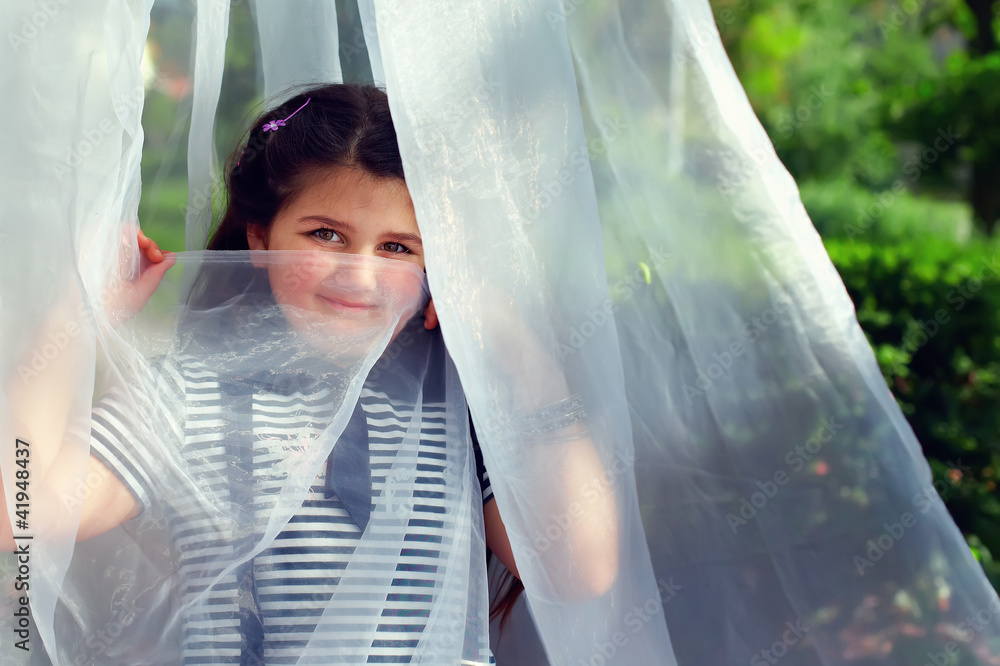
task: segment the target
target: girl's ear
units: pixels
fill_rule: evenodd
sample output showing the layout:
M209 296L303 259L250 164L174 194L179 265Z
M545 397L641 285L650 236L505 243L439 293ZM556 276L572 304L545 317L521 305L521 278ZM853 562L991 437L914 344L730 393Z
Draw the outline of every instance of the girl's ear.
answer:
M431 330L438 325L438 320L432 298L431 298L426 309L424 314L425 318L424 326L426 330Z
M253 251L260 251L267 250L267 244L266 239L267 233L267 229L260 225L252 224L248 224L246 228L247 241L249 249ZM263 268L264 264L261 260L257 258L252 254L250 259L254 265L259 268Z

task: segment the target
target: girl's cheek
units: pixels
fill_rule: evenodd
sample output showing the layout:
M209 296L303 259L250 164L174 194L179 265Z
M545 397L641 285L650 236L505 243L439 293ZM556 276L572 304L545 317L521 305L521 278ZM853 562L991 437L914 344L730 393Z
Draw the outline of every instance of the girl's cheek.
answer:
M398 275L391 275L380 281L382 296L386 300L387 306L399 312L406 312L414 310L419 306L422 295L422 279L414 275L400 274Z
M315 273L314 267L304 264L271 267L271 285L275 298L279 303L294 304L303 300L306 294L318 289L319 280Z

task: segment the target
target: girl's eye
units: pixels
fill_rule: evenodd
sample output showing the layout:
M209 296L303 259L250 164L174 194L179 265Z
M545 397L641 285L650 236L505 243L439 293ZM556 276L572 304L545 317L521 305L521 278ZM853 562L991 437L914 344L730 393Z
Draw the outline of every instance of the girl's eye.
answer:
M410 253L409 248L402 244L397 242L388 242L383 245L387 252L394 253Z
M339 239L338 234L333 229L327 228L320 228L313 231L311 235L324 241L331 241Z

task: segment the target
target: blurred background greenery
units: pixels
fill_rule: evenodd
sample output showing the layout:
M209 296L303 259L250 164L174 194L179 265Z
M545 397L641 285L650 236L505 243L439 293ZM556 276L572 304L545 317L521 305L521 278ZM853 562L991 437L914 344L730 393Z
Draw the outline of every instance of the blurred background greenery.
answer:
M1000 456L1000 241L996 237L1000 203L1000 0L711 0L719 31L752 105L801 190L802 199L848 289L887 382L930 460L937 488L995 587L1000 591L1000 496L996 487ZM193 7L181 0L156 0L144 64L148 91L143 120L146 133L142 168L143 196L138 214L146 232L168 250L184 248L183 223L187 203L186 150L192 86L190 62ZM233 0L223 96L216 134L218 152L225 157L261 108L260 89L249 6L245 0ZM356 2L338 1L345 80L358 80L367 75Z
M861 325L875 351L885 379L921 443L935 475L935 485L995 588L1000 589L1000 495L996 486L1000 460L1000 249L996 236L1000 202L1000 0L842 0L833 3L799 0L712 0L717 26L747 95L782 160L800 185L802 199L854 302Z

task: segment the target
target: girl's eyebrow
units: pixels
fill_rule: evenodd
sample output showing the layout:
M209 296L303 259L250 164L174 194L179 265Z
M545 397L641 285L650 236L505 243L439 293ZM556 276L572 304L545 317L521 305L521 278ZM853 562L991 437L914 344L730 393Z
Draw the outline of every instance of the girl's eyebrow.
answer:
M299 219L298 222L301 223L316 221L328 224L333 226L337 226L353 232L355 229L351 224L320 215L309 215Z
M402 232L389 232L383 235L384 237L393 239L395 241L406 241L413 245L422 246L422 242L420 237L414 234Z

